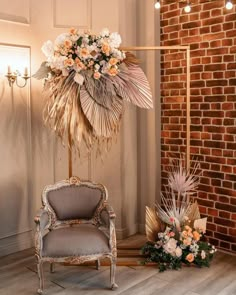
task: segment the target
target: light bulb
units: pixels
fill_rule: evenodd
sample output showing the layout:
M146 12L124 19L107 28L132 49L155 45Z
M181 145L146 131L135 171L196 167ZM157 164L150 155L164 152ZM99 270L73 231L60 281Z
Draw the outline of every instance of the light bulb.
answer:
M189 13L191 10L191 6L192 5L188 4L184 7L184 11L187 13Z
M157 1L155 4L155 8L158 9L160 9L161 5L160 6L160 1Z
M231 1L227 1L225 6L227 10L231 10L233 7L233 5Z

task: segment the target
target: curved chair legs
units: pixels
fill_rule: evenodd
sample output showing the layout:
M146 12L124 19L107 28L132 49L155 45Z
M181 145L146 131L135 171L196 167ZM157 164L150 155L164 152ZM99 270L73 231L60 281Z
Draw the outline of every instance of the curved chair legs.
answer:
M37 291L38 294L43 294L44 285L43 270L43 263L42 261L38 261L37 266L38 275L39 279L39 289Z
M51 262L50 265L50 272L53 273L55 272L55 264Z
M113 257L109 260L111 260L110 271L110 276L111 288L112 290L116 290L118 287L119 286L115 283L115 279L116 265L116 259L117 258Z
M100 268L100 259L97 259L96 262L96 269L99 270Z

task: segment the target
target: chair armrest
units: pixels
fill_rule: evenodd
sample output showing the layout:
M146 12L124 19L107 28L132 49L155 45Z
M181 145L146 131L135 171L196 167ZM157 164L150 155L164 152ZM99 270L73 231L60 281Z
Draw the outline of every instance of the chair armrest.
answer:
M99 216L102 223L100 227L99 227L109 238L109 243L113 256L115 257L117 256L116 239L115 224L115 220L116 216L113 209L109 204L105 203L102 210L100 212Z
M42 208L37 212L37 213L34 219L35 222L37 226L37 230L42 231L48 229L51 224L51 219L48 213L49 212Z
M100 218L103 224L108 227L110 226L110 222L111 220L115 220L116 216L114 211L112 207L108 204L106 202L103 208L100 213Z

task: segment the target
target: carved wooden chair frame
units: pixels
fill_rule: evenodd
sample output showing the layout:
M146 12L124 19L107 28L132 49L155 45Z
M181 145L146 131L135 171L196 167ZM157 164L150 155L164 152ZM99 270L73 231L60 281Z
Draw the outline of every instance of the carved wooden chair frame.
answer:
M115 281L115 275L117 255L115 225L115 214L111 206L107 204L108 194L107 190L104 185L95 183L88 181L83 181L76 177L72 177L69 179L60 181L53 185L46 186L42 194L42 202L43 206L40 210L35 218L36 227L35 240L35 256L37 260L37 266L39 281L39 285L38 294L42 294L44 289L43 266L43 262L50 262L51 272L54 272L54 263L61 263L80 264L89 261L96 261L96 266L99 270L100 263L100 259L109 258L111 263L110 268L111 289L113 290L118 287ZM43 237L50 231L62 226L70 226L82 223L92 224L96 226L102 231L108 235L109 239L110 252L106 252L92 255L75 256L61 257L46 257L42 256L43 242ZM90 188L98 189L102 192L102 197L92 218L88 220L86 219L58 220L55 212L49 203L47 196L48 192L53 190L57 190L71 185L82 186L86 186ZM108 225L102 218L101 214L104 210L108 216ZM43 220L43 215L47 214L47 218Z

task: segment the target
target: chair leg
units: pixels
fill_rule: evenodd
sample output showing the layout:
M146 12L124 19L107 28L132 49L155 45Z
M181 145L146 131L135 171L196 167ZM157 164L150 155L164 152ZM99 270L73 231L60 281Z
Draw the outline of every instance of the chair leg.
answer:
M110 272L110 276L111 288L112 290L116 290L118 287L119 286L115 283L115 279L116 265L116 258L114 257L111 258Z
M44 286L43 268L43 263L42 261L38 261L37 266L38 275L39 279L39 289L37 291L38 294L43 294Z
M54 263L50 263L50 273L54 273L55 271L55 264Z
M97 259L96 262L96 269L99 270L100 268L100 259Z

